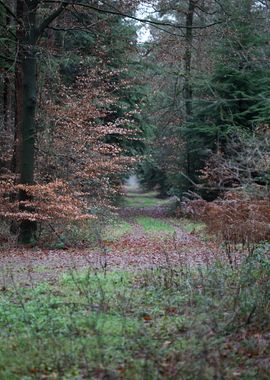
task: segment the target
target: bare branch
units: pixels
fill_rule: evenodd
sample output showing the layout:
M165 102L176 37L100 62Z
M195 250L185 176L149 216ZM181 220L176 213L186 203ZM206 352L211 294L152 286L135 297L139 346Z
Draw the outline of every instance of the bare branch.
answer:
M148 19L144 19L128 14L124 13L119 10L114 10L104 9L97 7L93 5L85 4L75 0L76 1L70 2L71 1L49 0L45 0L46 3L52 3L56 4L59 3L67 5L65 6L71 5L75 5L94 10L95 11L99 13L108 14L125 17L126 18L143 23L144 23L155 26L165 26L174 28L179 29L187 29L187 26L178 24L175 24L167 22L157 21ZM194 26L190 27L190 29L204 29L223 23L223 21L217 21L206 25Z
M14 61L14 58L11 58L3 55L1 54L0 53L0 58L8 62L14 63L15 59Z
M5 4L3 0L0 0L0 5L2 5L7 12L19 23L21 23L19 19L18 21L18 19L12 10Z
M39 37L43 32L50 24L53 21L60 15L69 4L66 2L62 2L61 0L60 5L53 13L52 13L46 18L36 30L36 36L38 36Z

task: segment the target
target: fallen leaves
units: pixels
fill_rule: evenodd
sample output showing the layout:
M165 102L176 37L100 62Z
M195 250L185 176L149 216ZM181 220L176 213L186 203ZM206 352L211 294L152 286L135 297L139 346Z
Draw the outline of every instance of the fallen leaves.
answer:
M186 232L180 227L174 227L176 233L172 234L163 233L155 234L146 233L139 225L134 222L138 210L134 209L129 211L127 219L132 226L132 231L127 233L116 241L104 240L100 249L74 248L53 250L33 248L16 248L0 251L0 268L2 268L2 282L4 286L15 279L27 284L31 284L36 281L53 280L57 278L62 273L69 270L81 270L89 267L93 268L120 269L131 270L146 269L158 267L191 266L205 264L211 262L218 250L214 243L202 241L197 235L190 234ZM168 307L167 314L177 314L178 311L173 307ZM165 220L163 215L159 220ZM121 215L123 210L119 210ZM140 209L141 214L144 211Z

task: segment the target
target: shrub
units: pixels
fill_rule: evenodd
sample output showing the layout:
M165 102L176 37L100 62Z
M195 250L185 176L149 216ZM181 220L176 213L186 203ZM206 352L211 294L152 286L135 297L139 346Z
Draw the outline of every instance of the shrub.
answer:
M186 212L193 217L199 218L206 223L207 227L209 233L216 235L221 242L225 243L226 247L229 251L233 248L234 249L240 244L242 248L252 251L257 243L268 240L270 240L270 206L269 199L250 199L238 194L228 193L225 199L220 199L213 202L207 202L203 200L190 201L186 208Z

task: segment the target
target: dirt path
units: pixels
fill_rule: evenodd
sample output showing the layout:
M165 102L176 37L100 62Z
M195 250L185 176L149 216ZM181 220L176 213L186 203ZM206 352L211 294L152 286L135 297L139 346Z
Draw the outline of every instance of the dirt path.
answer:
M115 268L129 270L147 269L159 266L191 266L201 264L208 264L213 258L216 247L211 243L203 241L199 236L186 232L171 219L167 219L168 207L160 204L149 207L125 207L120 210L119 216L132 225L132 231L113 241L103 241L99 248L56 250L34 249L12 249L0 251L0 288L6 287L12 282L30 286L39 281L54 281L62 272L75 269L79 270L89 268L93 268L110 270ZM154 218L161 221L165 221L169 225L173 226L174 233L157 232L153 233L146 232L136 221L137 216L145 216Z
M132 232L125 235L117 241L107 244L111 251L118 254L123 261L121 266L137 266L141 268L150 268L158 266L165 266L186 265L191 266L201 264L208 264L213 258L217 248L215 244L204 241L196 234L185 232L183 228L174 223L172 219L167 217L165 210L154 208L121 210L121 216L133 225ZM161 232L161 231L153 233L145 232L142 226L137 223L135 217L139 215L151 217L167 224L173 228L174 232L172 233Z

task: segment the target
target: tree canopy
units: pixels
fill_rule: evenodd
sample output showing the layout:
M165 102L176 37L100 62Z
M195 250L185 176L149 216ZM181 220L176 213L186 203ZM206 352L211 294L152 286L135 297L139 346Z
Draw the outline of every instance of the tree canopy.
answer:
M93 217L104 207L113 207L119 200L123 180L131 170L136 171L142 184L149 189L157 188L161 195L176 195L182 198L194 193L210 201L235 188L251 191L252 187L261 186L267 195L269 183L269 3L262 1L209 0L155 1L108 1L0 0L1 49L0 53L1 85L1 146L0 157L1 189L1 216L12 221L12 230L19 231L19 241L29 243L35 239L37 223L59 220L82 220ZM148 31L148 38L141 42L138 34L142 24Z

